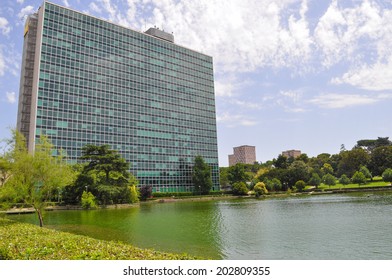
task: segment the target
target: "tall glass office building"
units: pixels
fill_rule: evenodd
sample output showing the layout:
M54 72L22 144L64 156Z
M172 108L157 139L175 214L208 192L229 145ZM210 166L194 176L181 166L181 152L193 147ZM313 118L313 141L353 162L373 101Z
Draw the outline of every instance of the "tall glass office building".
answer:
M139 179L140 185L152 185L155 191L165 192L192 191L191 170L195 156L201 155L212 168L213 188L219 190L219 177L213 71L212 57L175 44L173 35L154 28L142 33L66 8L45 1L36 14L30 16L26 21L17 128L27 137L29 150L33 152L35 141L42 135L47 135L55 146L67 153L69 162L77 162L81 154L81 148L87 144L108 144L122 155L131 165L131 172Z

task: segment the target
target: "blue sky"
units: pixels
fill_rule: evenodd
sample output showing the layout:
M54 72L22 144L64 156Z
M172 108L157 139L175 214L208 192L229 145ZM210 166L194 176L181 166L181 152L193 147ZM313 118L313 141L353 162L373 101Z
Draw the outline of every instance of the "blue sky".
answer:
M379 137L392 137L392 4L392 0L329 0L197 0L53 0L52 2L126 26L138 31L144 31L154 25L174 34L176 43L213 56L214 62L219 158L221 166L228 166L227 157L235 146L246 145L256 145L257 160L262 162L277 157L283 150L298 149L310 156L315 156L323 152L338 153L342 144L351 149L359 139L373 139ZM38 9L42 2L37 0L3 0L0 9L0 139L9 137L9 127L16 127L16 122L24 23L25 16Z

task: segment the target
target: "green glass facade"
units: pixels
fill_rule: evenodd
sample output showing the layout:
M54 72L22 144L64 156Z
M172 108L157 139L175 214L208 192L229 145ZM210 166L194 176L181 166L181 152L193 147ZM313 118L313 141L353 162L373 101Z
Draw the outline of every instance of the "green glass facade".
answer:
M75 11L45 1L37 15L37 40L35 46L31 109L29 113L29 146L33 147L36 139L43 134L48 136L56 147L65 151L70 162L77 162L81 154L81 148L87 144L108 144L120 153L131 164L131 171L138 179L141 185L152 185L155 191L166 192L192 191L191 170L195 156L201 155L212 168L213 185L215 190L219 190L219 177L213 69L212 57L200 53L150 35L142 33ZM23 120L21 104L19 104L19 118ZM22 82L20 96L25 95ZM25 39L31 35L28 29Z

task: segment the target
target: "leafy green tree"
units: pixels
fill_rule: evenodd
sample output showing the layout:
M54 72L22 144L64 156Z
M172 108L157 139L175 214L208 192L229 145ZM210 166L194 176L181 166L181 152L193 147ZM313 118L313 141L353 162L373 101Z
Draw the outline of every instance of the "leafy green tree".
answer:
M310 171L308 166L302 161L300 160L296 160L290 165L289 170L289 176L290 174L289 181L289 185L291 186L295 185L296 182L300 180L307 181L309 180Z
M306 183L302 180L300 180L295 183L295 188L300 192L302 192L306 186Z
M276 168L287 169L289 166L288 158L286 156L280 155L279 154L278 158L273 160L273 164L275 167Z
M194 165L193 169L192 178L193 183L195 192L201 194L208 194L212 187L213 182L212 184L211 170L210 166L207 164L201 156L196 156L194 160Z
M120 155L117 151L110 149L109 145L103 145L99 146L93 145L88 144L82 148L82 154L81 159L87 161L87 163L84 167L83 172L84 173L94 172L98 178L99 184L108 185L124 186L128 186L130 183L134 183L136 179L132 177L129 171L129 164ZM105 175L101 177L101 171Z
M261 197L259 196L264 195L268 194L268 191L265 184L262 182L258 182L254 187L254 189L253 189L255 193L256 197Z
M391 182L392 184L392 168L390 168L386 169L382 174L382 177L385 182Z
M228 170L228 178L230 183L233 184L236 182L246 182L250 179L247 174L245 169L245 165L240 163L237 164L229 167Z
M347 185L351 183L351 182L350 178L346 177L348 176L344 174L340 177L339 182L339 183L343 185Z
M87 209L94 209L98 208L97 204L96 203L96 199L94 195L90 192L84 191L83 192L81 199L81 204L82 208Z
M93 145L86 145L82 150L82 155L81 159L85 161L82 165L81 163L78 168L79 174L74 184L65 188L64 199L67 203L74 203L80 201L80 198L84 190L88 189L97 199L99 203L104 205L116 203L128 203L130 200L130 191L128 187L130 185L138 185L137 179L129 172L129 164L120 155L117 151L110 149L108 145L97 146Z
M13 138L11 141L11 151L7 154L11 164L11 173L12 175L1 189L0 200L10 200L16 202L22 202L32 206L37 214L40 226L43 227L43 213L46 203L52 198L54 193L65 186L71 183L74 179L74 174L71 168L65 161L61 153L57 153L58 155L54 156L55 151L53 146L45 136L41 136L36 144L34 154L29 154L26 147L26 143L23 135L16 131L13 131Z
M369 164L370 158L369 154L363 149L362 148L358 148L350 151L345 151L340 153L341 157L341 159L338 166L338 176L345 174L350 177L351 176L362 166L365 166Z
M134 186L129 186L130 197L130 201L131 203L135 203L139 202L139 197L140 195L138 190L136 186L132 185Z
M277 191L281 191L282 189L282 184L280 180L276 178L274 178L271 180L271 184L272 190Z
M228 177L228 168L226 167L220 167L219 172L220 170L220 178L219 176L220 182L220 186L224 188L225 187L229 186L230 184Z
M247 195L249 191L249 189L247 187L245 182L235 182L232 186L232 191L234 195Z
M365 184L367 181L366 177L362 172L358 171L356 171L352 177L351 180L353 183L357 183L358 185Z
M336 185L336 178L331 174L328 174L324 175L322 179L323 183L329 186L329 187L332 186Z
M387 168L392 168L392 146L381 146L376 148L372 151L371 156L370 162L368 166L371 172L374 176L378 176L382 174Z
M334 171L331 165L332 164L326 163L324 163L323 168L322 166L321 170L324 175L327 174L332 174L333 176L334 172Z
M309 185L314 186L317 188L321 183L321 179L319 175L316 173L312 173L312 175L310 179L309 180Z
M372 175L368 168L365 166L361 166L359 170L366 178L372 180Z

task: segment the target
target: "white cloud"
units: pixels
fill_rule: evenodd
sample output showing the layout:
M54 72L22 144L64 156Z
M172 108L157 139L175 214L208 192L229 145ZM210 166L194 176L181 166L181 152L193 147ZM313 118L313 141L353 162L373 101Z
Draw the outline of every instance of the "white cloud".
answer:
M220 123L224 124L228 127L248 126L255 126L258 122L253 119L249 118L249 116L247 116L240 114L233 114L225 112L225 113L217 115L217 122Z
M3 53L1 47L0 48L0 76L3 76L5 74L5 70L6 66L5 59L3 55Z
M16 102L16 96L15 92L6 92L7 102L12 104Z
M322 108L333 109L339 109L349 107L365 105L373 104L378 102L387 100L388 99L392 99L392 95L390 94L369 95L351 94L337 94L331 93L333 94L324 94L317 96L314 98L309 100L308 103L313 104L317 106Z
M9 23L7 19L3 17L0 17L0 29L3 35L8 35L11 30L11 26L10 28Z
M24 0L17 0L17 3L22 4L24 3Z
M19 19L25 21L28 15L29 15L35 12L35 10L33 6L29 5L30 6L27 6L21 9L21 10L17 15Z
M69 0L63 0L63 3L65 7L69 7L70 5L68 1Z
M365 0L359 5L348 8L341 8L337 0L334 0L325 13L320 19L314 32L314 39L318 47L321 51L323 66L330 67L343 60L352 63L356 63L356 61L369 59L369 50L377 50L379 47L378 56L380 52L385 46L390 46L390 39L384 41L385 36L390 37L391 30L390 27L392 23L390 19L391 15L386 11L381 10L379 6L372 1Z
M381 90L392 90L392 55L390 59L386 64L378 62L372 65L364 65L360 68L351 70L343 75L341 78L334 78L330 81L334 84L342 84L346 83L363 89L380 91Z
M102 13L102 10L101 9L96 3L92 2L89 4L89 8L93 11L97 13Z

